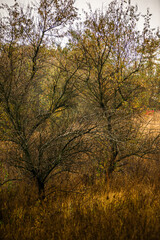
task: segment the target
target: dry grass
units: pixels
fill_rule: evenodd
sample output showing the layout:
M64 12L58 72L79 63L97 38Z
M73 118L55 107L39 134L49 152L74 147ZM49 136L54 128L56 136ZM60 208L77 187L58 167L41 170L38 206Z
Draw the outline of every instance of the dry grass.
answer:
M160 171L158 163L154 162L149 164L139 162L132 172L128 170L127 174L116 173L114 177L107 184L101 179L97 179L95 183L85 185L81 183L76 190L84 193L66 193L58 191L51 195L42 202L37 199L36 190L33 184L27 185L23 183L16 185L5 186L0 192L1 206L0 236L5 240L32 240L30 239L39 240L47 239L50 240L85 240L83 239L91 240L95 239L114 240L129 239L154 240L159 239L160 225Z
M37 189L33 183L19 182L8 183L0 187L0 238L4 240L57 240L140 240L159 240L160 226L160 168L159 155L155 161L148 160L142 161L133 158L130 165L125 168L123 172L115 172L114 176L105 183L104 179L99 177L92 179L92 176L86 175L76 178L76 181L80 183L73 192L65 192L59 190L68 188L68 182L63 181L63 185L58 186L57 190L50 195L43 201L38 200ZM155 133L159 130L160 111L150 116L144 116L144 121L149 121L148 128L152 132L154 126ZM1 178L4 180L8 171L7 167L1 166ZM9 175L15 175L14 169L9 169ZM75 181L74 177L71 176L70 180ZM75 184L70 184L69 187L73 186Z
M148 114L144 114L143 118L144 120L144 128L148 129L147 130L147 131L156 133L160 133L160 111L156 111L158 112L152 112Z

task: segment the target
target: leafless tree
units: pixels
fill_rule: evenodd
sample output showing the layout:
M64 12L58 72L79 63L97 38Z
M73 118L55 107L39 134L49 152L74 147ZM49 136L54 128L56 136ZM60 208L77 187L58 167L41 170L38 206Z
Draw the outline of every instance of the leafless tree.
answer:
M109 5L106 11L97 10L93 12L90 5L89 13L86 12L86 17L83 23L76 29L71 29L71 44L75 53L77 63L83 63L80 74L81 78L79 86L83 85L82 96L88 104L88 108L93 110L90 113L94 113L99 122L99 131L96 137L97 141L101 143L105 158L108 176L115 170L118 163L130 156L135 155L141 156L146 154L153 145L148 145L150 140L146 141L142 136L142 132L139 131L142 125L139 120L139 126L135 124L135 120L143 107L146 94L143 80L141 77L141 71L147 66L147 62L149 58L149 50L152 46L152 59L157 50L158 44L157 33L153 33L149 27L150 14L148 10L144 18L145 22L143 31L139 32L136 27L140 16L137 6L131 5L130 1L129 2L123 1L112 1ZM158 140L158 136L155 138Z
M44 197L45 184L52 175L58 174L64 171L68 171L76 160L78 156L87 152L86 141L84 136L88 134L92 131L92 127L88 128L86 123L76 124L77 114L74 100L77 93L75 86L76 76L79 66L74 68L70 65L69 56L65 52L62 59L62 52L52 45L47 46L49 41L51 44L62 31L67 24L72 22L76 16L76 10L73 5L74 1L70 0L64 1L60 0L56 1L49 1L41 0L38 6L28 6L26 12L21 8L17 2L11 7L3 4L2 7L8 13L7 17L2 17L0 24L2 34L0 41L0 102L1 126L0 131L1 143L9 143L7 160L10 164L24 172L28 177L36 180L40 196Z

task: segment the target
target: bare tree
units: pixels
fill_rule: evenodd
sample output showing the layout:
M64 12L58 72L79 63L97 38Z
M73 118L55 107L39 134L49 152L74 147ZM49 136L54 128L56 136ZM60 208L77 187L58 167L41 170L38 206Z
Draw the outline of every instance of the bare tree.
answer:
M44 197L44 191L46 183L50 177L63 171L68 171L76 157L82 153L87 152L84 136L92 131L92 128L88 128L86 124L73 125L73 118L76 123L76 112L74 104L74 100L77 93L75 88L76 74L79 67L73 68L70 63L68 53L64 54L62 59L62 52L50 44L61 34L65 26L73 21L76 16L76 10L73 5L74 1L70 0L64 1L60 0L52 1L41 0L38 6L34 5L28 6L26 12L21 8L17 2L11 7L2 3L2 8L8 12L7 17L2 17L0 24L2 34L0 40L0 103L1 125L0 132L1 142L9 143L9 147L7 159L10 164L21 170L31 178L36 179L40 196Z
M83 86L82 94L88 103L88 106L99 120L99 125L101 128L96 138L101 144L104 151L107 167L107 171L109 175L114 171L118 163L129 156L136 155L143 156L151 146L146 147L146 142L142 137L142 132L139 131L141 126L139 121L139 126L135 124L136 114L143 108L145 97L145 84L140 76L141 70L145 67L149 57L148 51L152 45L152 58L156 52L158 45L157 35L149 27L150 14L148 10L144 18L145 22L143 32L137 31L137 25L140 15L137 11L139 7L131 5L130 1L123 1L112 1L109 5L106 11L97 10L92 12L91 6L83 23L75 30L71 29L71 43L73 43L73 51L76 55L77 63L84 63L80 73L81 79L80 86Z

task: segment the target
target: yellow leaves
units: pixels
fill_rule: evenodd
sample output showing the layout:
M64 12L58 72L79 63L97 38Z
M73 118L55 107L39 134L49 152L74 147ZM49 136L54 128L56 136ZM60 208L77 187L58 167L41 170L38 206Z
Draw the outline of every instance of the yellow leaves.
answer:
M146 94L146 92L142 92L139 96L133 98L131 104L132 108L136 109L140 109L139 110L144 107L147 103L147 99L148 101Z
M22 207L15 208L13 212L12 219L15 223L16 224L20 226L25 219L25 216L26 212L25 208L21 206Z
M57 109L56 109L54 113L54 116L59 117L63 114L62 113L65 109L65 107L61 107Z
M124 100L122 104L125 109L128 109L129 106L129 102L125 101Z

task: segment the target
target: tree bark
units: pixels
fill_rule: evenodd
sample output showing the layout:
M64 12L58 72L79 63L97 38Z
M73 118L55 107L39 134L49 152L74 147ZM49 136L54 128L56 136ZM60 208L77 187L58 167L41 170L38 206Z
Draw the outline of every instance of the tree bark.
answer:
M38 191L38 195L40 200L44 200L45 198L45 188L44 183L41 179L37 177L37 181Z

